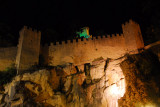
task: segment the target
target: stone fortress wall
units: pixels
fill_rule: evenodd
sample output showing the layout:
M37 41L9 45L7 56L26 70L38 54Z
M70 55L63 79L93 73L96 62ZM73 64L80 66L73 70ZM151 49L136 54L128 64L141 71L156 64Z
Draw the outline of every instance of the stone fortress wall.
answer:
M66 44L65 41L62 41L61 44L58 42L57 41L55 45L52 43L50 44L49 49L48 56L49 54L49 65L55 66L58 65L62 65L68 63L73 63L76 65L87 63L90 63L98 58L102 58L106 59L108 58L115 59L121 57L125 54L130 52L135 51L144 47L144 45L140 28L139 24L131 20L129 20L129 21L122 25L123 34L115 34L104 36L100 36L87 39L84 38L83 40L79 39L78 40L74 39L73 38L72 43L69 39Z
M17 47L9 47L5 48L0 48L0 71L2 71L6 69L6 68L12 66L10 65L15 64L16 57L17 51Z
M89 63L94 60L102 57L106 59L107 58L117 58L125 53L126 51L125 52L124 36L122 35L116 34L118 35L111 35L100 37L99 35L96 39L95 37L88 39L84 38L83 40L79 39L76 42L76 39L73 39L72 43L69 39L66 44L63 40L61 45L58 41L56 44L56 45L51 44L49 47L49 56L50 60L49 64L54 66L58 65L62 65L68 63L73 63L76 65L87 63Z
M131 20L129 20L129 22L124 23L126 24L122 24L123 36L124 34L125 41L127 52L131 52L136 50L139 49L143 48L144 46L144 42L142 37L141 30L139 24Z
M16 59L16 64L18 71L22 71L27 69L31 67L33 65L35 65L39 63L39 58L40 48L40 44L41 32L36 30L32 30L32 28L27 28L25 25L23 29L22 27L22 30L18 33L20 33L20 36L19 41L17 54Z
M141 34L140 25L135 22L131 20L122 25L123 34L115 34L104 36L99 36L87 39L85 38L69 40L66 42L64 41L60 42L56 42L56 44L51 43L49 46L45 45L46 46L40 46L41 31L32 30L31 28L24 27L20 32L20 36L18 46L18 48L14 47L12 48L14 49L0 49L1 53L0 54L0 58L3 60L0 60L0 70L1 70L8 66L12 63L15 63L18 70L21 71L25 70L29 68L34 65L39 63L39 55L41 54L45 60L45 64L48 64L52 66L68 64L68 63L72 63L76 65L87 63L92 63L92 61L101 58L107 59L108 58L115 59L120 57L127 53L129 53L133 51L136 51L144 47L143 39Z

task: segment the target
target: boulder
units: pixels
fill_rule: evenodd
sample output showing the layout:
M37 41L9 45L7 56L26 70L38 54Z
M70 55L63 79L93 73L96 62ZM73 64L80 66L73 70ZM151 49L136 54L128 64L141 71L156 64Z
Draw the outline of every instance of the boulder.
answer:
M38 95L39 95L40 91L40 88L35 84L33 84L29 82L25 83L25 85L26 89L27 88L34 93Z
M63 71L64 71L66 75L71 75L77 73L77 71L74 65L72 64L64 67L63 66Z
M65 104L64 96L61 94L57 94L59 95L55 95L50 98L46 100L45 99L45 103L47 103L55 107L55 106L58 107L66 107L66 102Z
M102 60L93 62L92 63L90 71L90 75L92 79L92 80L97 79L99 79L104 76L105 73L104 72L106 61L105 60Z
M63 91L66 92L68 91L71 86L72 78L73 77L69 76L65 78L65 81Z
M4 94L0 94L0 104L3 102L5 94L4 96Z
M41 70L37 72L35 72L31 74L28 73L24 74L21 80L26 81L31 81L32 82L40 85L42 89L42 91L44 91L48 92L50 96L53 96L54 94L53 90L51 86L48 82L49 80L50 72L49 71L44 69L45 70Z
M56 71L57 70L53 69L49 72L51 72L49 78L49 83L50 83L53 90L57 90L59 88L60 82L60 76L58 76Z

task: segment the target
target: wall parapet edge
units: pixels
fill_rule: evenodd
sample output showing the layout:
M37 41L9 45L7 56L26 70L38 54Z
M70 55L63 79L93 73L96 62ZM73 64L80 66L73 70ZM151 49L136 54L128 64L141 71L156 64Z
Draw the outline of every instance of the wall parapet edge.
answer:
M36 29L32 29L31 27L25 26L20 30L20 32L23 31L31 31L29 32L38 33L36 34L41 35L41 31L40 31Z
M119 37L123 37L123 34L119 34L117 33L115 34L105 35L99 36L95 36L92 38L80 38L74 39L63 41L52 42L48 45L51 46L59 46L63 45L74 44L86 42L98 40L96 41L104 39L110 39L117 38L118 40Z

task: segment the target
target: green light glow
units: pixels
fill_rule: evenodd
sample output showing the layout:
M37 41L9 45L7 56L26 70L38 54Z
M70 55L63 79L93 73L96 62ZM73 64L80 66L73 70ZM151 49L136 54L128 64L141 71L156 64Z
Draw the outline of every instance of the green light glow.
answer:
M75 33L79 35L79 37L90 38L89 32L89 28L88 27L84 27L83 29L82 27L82 31L78 32Z

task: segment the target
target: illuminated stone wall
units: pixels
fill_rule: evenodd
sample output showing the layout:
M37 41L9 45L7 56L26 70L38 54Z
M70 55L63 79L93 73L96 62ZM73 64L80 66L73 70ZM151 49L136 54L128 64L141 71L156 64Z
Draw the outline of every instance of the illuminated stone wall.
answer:
M62 65L68 63L73 63L76 65L87 63L89 63L94 60L101 57L105 59L109 58L114 59L118 58L122 56L126 53L133 52L131 51L136 51L144 47L144 45L140 29L139 25L131 20L122 25L123 34L109 35L101 37L99 35L97 38L93 37L92 39L84 39L86 38L82 39L84 40L78 39L79 40L73 39L72 43L69 39L66 44L65 41L62 41L62 43L57 42L56 45L52 44L49 47L49 64L54 66L58 65Z
M29 28L25 27L20 31L20 36L19 41L17 54L16 61L16 63L18 71L25 70L29 68L33 65L38 64L39 60L40 46L40 44L41 32L37 32L36 30L32 30L31 28L27 29Z
M5 70L8 66L9 67L13 64L15 64L15 62L17 51L17 47L11 47L7 48L0 48L0 71L1 71Z
M85 37L82 41L79 38L77 42L76 39L73 39L73 41L67 41L66 45L64 41L63 40L61 45L57 41L56 45L51 44L49 47L49 51L50 65L62 65L68 63L73 63L76 65L87 63L89 63L94 60L101 57L105 59L108 58L117 58L121 56L125 53L125 48L124 39L123 35L118 35L118 34L115 36L116 35L112 35L112 38L109 34L108 37L103 36L103 37L98 36L98 38L89 39L85 39Z
M101 58L108 59L106 58L116 59L122 56L127 53L134 51L136 51L144 47L144 45L139 24L135 23L135 22L131 20L122 25L123 34L115 34L103 36L100 36L86 39L85 37L82 41L82 39L75 39L66 41L58 42L54 45L52 42L49 46L40 47L40 44L41 32L37 32L35 29L34 31L30 28L25 27L20 31L20 35L18 47L17 51L16 60L15 62L18 70L24 70L30 68L31 66L39 63L39 55L41 54L45 60L45 64L49 63L48 64L53 66L66 64L71 63L78 65L87 63L91 63L94 60ZM9 66L7 65L11 63L5 64L4 62L4 67ZM13 55L14 56L14 52L11 52ZM6 54L7 51L3 53ZM2 56L4 55L0 55L0 57ZM4 59L6 58L5 56Z
M126 48L128 52L134 51L135 50L140 49L144 47L144 44L140 28L139 24L138 24L135 22L131 20L129 20L129 22L124 23L126 24L122 24L122 28L125 40Z

